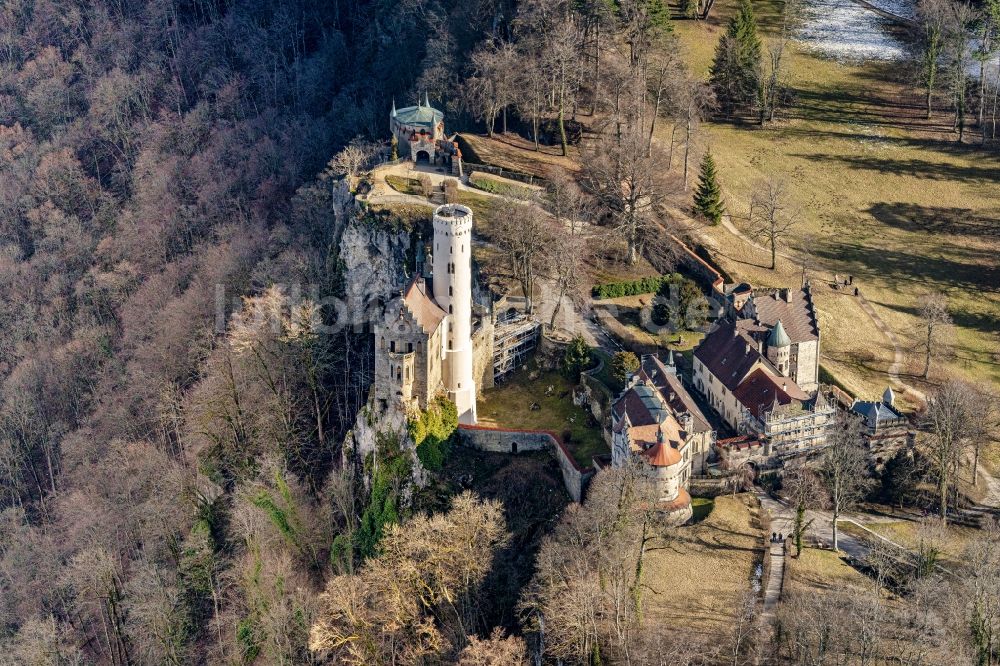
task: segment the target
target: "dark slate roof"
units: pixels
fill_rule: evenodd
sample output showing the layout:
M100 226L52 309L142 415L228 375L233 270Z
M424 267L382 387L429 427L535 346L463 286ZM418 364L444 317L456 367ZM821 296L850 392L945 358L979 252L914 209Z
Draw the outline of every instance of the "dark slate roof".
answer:
M796 343L819 339L819 326L810 290L807 286L799 289L777 290L755 293L743 310L746 316L750 316L757 322L771 328L781 321L791 343ZM789 295L788 301L782 296L785 292Z
M861 416L869 427L874 427L878 424L889 423L904 419L903 415L884 402L870 401L862 401L858 400L852 405L851 411Z
M802 402L808 399L808 395L799 388L790 378L774 376L762 368L758 368L747 377L734 391L734 397L756 417L760 417L763 412L770 411L770 408L796 404L800 407Z
M641 373L658 391L671 410L678 415L688 412L693 416L692 432L706 432L712 429L710 425L696 403L686 389L677 374L669 369L654 355L646 355L642 357Z
M756 348L756 342L751 339L748 334L736 329L733 323L727 321L706 336L694 353L695 357L705 365L709 372L722 382L730 390L734 390L749 372L757 361L763 358Z
M657 424L666 420L668 414L662 403L656 396L652 387L642 384L637 384L627 390L615 404L613 409L618 417L627 412L631 425L638 426Z

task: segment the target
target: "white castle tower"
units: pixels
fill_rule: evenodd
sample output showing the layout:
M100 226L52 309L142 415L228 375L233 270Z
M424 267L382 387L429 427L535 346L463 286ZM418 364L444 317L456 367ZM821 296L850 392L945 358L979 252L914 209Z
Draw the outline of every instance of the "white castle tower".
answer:
M443 339L443 355L442 382L449 398L456 404L460 423L476 424L476 390L473 375L471 248L473 216L469 207L456 204L438 206L433 215L433 297L438 306L447 313L447 325Z

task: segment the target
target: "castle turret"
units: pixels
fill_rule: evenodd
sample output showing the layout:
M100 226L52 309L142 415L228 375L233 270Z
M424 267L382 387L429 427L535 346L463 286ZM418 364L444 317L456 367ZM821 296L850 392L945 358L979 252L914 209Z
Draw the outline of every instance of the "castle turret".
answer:
M435 302L447 313L447 327L444 339L442 381L450 399L455 402L461 424L476 424L476 391L473 376L473 351L471 329L472 317L471 248L473 216L469 207L456 204L447 204L438 207L433 214L434 245L433 250L433 294Z
M887 387L883 395L883 403L891 407L894 407L895 395L891 387Z
M767 348L766 355L768 359L775 367L782 376L789 376L791 341L779 319L767 338Z

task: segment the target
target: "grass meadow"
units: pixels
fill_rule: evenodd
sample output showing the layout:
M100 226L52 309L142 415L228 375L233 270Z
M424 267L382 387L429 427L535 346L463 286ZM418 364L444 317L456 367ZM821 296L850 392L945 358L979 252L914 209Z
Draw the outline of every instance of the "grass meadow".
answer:
M701 234L727 272L761 286L798 284L804 267L815 289L821 320L824 365L851 390L865 396L877 396L885 387L894 349L849 292L829 287L834 275L851 276L900 342L905 353L901 379L926 391L949 374L1000 384L1000 158L969 143L958 144L943 100L936 100L939 110L928 121L906 65L899 63L843 64L814 55L793 41L788 55L789 79L795 102L775 123L764 128L711 121L702 124L696 155L709 148L716 158L728 209L737 228L745 225L749 199L756 180L773 176L787 180L799 222L774 271L769 270L769 254L720 226L701 228ZM921 297L932 290L946 293L955 322L952 350L928 385L916 377L921 369L918 311ZM707 76L714 48L736 1L718 0L709 21L677 21L676 30L694 71ZM766 38L773 36L782 3L766 0L753 3ZM670 125L665 125L658 138L665 143L670 141Z

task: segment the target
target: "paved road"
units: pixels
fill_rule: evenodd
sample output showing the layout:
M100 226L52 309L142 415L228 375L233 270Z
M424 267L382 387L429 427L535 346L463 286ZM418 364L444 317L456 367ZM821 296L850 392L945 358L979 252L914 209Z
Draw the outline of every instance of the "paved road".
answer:
M794 528L795 509L786 504L771 497L760 488L755 491L761 503L762 508L768 511L771 517L771 531L783 534L789 538ZM808 525L804 537L804 543L814 543L818 540L828 545L832 544L833 539L832 530L832 516L830 512L822 511L806 510L805 519ZM838 548L849 556L860 558L867 554L867 546L855 537L838 529ZM842 520L856 517L842 516ZM789 551L792 546L789 542Z

